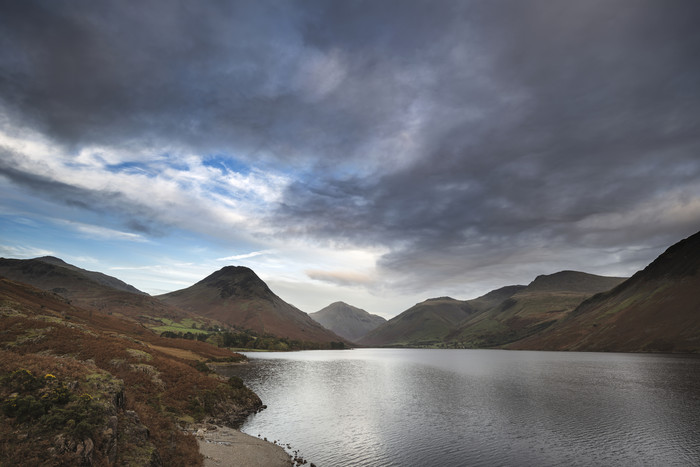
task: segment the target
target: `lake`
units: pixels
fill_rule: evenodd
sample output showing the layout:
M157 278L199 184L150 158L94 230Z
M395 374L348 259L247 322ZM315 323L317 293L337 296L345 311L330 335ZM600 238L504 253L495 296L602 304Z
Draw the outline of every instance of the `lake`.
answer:
M249 418L240 429L246 433L287 444L317 466L474 466L515 465L519 466L578 465L700 465L700 357L644 354L538 352L485 350L359 349L342 351L314 351L283 353L247 353L251 363L233 369L261 398L269 408Z

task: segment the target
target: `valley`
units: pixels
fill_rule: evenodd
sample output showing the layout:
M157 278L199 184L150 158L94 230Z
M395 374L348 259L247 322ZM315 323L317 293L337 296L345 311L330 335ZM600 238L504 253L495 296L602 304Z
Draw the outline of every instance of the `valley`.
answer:
M604 277L570 270L537 277L527 285L505 286L468 301L444 296L423 301L389 320L339 301L310 316L279 298L251 269L228 266L185 289L153 297L111 276L78 268L53 257L0 260L0 353L3 431L1 437L13 451L0 451L0 460L15 456L23 463L42 463L55 458L61 462L93 464L198 465L202 460L196 440L186 431L200 422L235 427L264 405L260 398L236 378L221 378L211 370L217 365L247 361L237 350L266 350L345 349L355 347L393 347L650 352L698 353L700 349L700 232L674 245L632 278Z

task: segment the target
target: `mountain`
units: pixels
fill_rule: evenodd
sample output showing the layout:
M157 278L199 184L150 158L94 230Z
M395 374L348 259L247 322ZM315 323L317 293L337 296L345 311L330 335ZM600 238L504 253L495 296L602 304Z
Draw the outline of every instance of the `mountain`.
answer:
M273 293L269 288L251 269L244 267L227 266L216 272L190 287L156 297L165 303L205 317L215 319L240 329L249 329L261 334L269 334L296 340L323 343L337 342L344 340L312 319L305 313L285 302Z
M458 300L448 297L441 297L427 300L417 304L375 329L359 340L359 344L367 346L412 346L431 345L441 341L443 337L459 323L470 315L479 311L467 302Z
M509 348L594 351L635 351L700 352L700 231L670 247L644 269L609 291L595 295L582 303L567 317L544 332L512 344Z
M147 295L146 293L139 290L131 285L124 282L116 278L99 272L86 270L70 264L58 258L50 256L37 258L38 261L62 267L76 272L87 277L97 283L114 289L143 295Z
M75 297L92 293L96 288L100 290L123 291L136 294L147 295L134 287L116 278L98 272L85 270L69 264L58 258L47 256L28 260L0 258L0 275L22 282L30 284L45 290L58 289L54 291L65 296Z
M575 271L563 271L549 275L540 275L527 286L514 289L512 295L465 320L444 338L453 346L471 348L500 346L539 332L551 326L572 311L584 300L597 293L611 289L625 280L624 278L599 276Z
M596 293L610 289L621 283L625 278L606 277L573 271L562 271L554 274L537 276L528 286L516 285L500 288L474 299L462 301L446 297L427 300L412 307L373 331L358 342L363 345L374 346L442 346L476 348L481 347L493 347L509 343L543 330L565 316L584 300Z
M343 337L350 341L355 342L380 325L387 321L383 317L369 313L364 310L354 307L343 302L335 302L320 310L308 315L314 320L326 328Z
M53 257L42 257L28 260L0 258L0 275L15 281L31 285L40 289L56 293L75 304L88 309L130 317L151 325L154 319L164 318L175 320L190 319L194 316L191 313L175 308L162 302L118 279L98 272L84 270Z

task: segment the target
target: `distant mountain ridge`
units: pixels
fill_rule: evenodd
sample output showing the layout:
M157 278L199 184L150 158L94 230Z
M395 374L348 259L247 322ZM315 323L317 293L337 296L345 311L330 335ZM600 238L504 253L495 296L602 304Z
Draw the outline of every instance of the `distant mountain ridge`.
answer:
M441 297L426 300L417 304L368 333L358 343L367 346L409 346L430 345L438 341L459 323L478 310L466 302L447 297Z
M608 290L628 278L618 277L601 276L575 271L565 270L553 274L537 276L527 287L528 292L543 291L563 291L579 293L597 293L601 291Z
M20 281L22 277L27 281L44 284L44 288L55 285L59 288L66 288L64 283L60 283L61 280L74 280L72 286L78 289L86 286L85 279L93 283L113 289L143 295L148 295L129 284L114 277L98 272L86 270L70 264L58 258L50 256L46 256L25 260L0 258L0 274ZM77 274L68 274L63 270L71 271ZM78 285L74 282L83 282ZM57 269L50 266L61 268Z
M251 269L240 266L227 266L213 273L190 287L155 297L165 303L205 317L215 319L235 327L297 340L324 343L344 341L343 339L319 324L302 311L284 301L272 292L269 288Z
M598 292L610 289L622 282L624 278L598 276L576 271L562 271L549 275L540 275L527 286L517 285L502 287L475 299L463 301L445 297L427 300L412 307L373 331L359 341L362 345L375 346L418 346L481 347L493 347L515 341L530 334L534 334L549 326L576 307L583 300Z
M445 337L445 341L459 347L475 348L500 346L540 332L563 318L573 311L581 302L597 293L611 289L625 280L626 278L601 276L575 271L563 271L552 274L537 276L528 286L516 288L511 296L500 302L467 319Z
M365 346L488 348L609 351L700 352L700 231L670 247L649 265L629 278L599 276L575 271L565 271L538 276L527 285L505 286L472 300L459 300L448 297L431 298L417 304L359 337L341 337L277 296L251 269L227 265L190 287L153 298L118 279L104 274L79 268L54 257L45 257L26 260L0 258L0 276L58 294L80 307L133 318L152 327L169 322L160 318L196 320L201 327L225 323L237 328L314 343L355 342ZM327 308L339 308L333 313L337 319L344 317L346 330L373 315L338 301Z
M347 339L352 342L355 342L380 325L386 322L385 318L347 304L343 302L335 302L314 313L309 313L309 316L324 327Z
M314 343L340 342L344 340L317 323L306 314L280 299L248 268L230 266L217 271L191 287L158 297L153 297L118 279L99 272L90 271L74 266L54 257L43 257L26 260L0 258L0 276L55 293L84 308L129 317L150 326L163 324L161 319L204 321L207 326L224 323L234 327ZM214 317L221 316L226 319L219 320Z
M122 281L119 279L100 272L86 270L70 264L58 258L52 256L38 257L37 260L50 264L52 264L76 271L88 277L92 280L98 283L115 289L143 295L148 295L135 287Z
M150 323L153 317L178 320L194 317L191 313L169 305L153 297L118 279L99 272L88 271L65 262L56 257L42 257L31 259L10 259L0 258L0 276L58 294L73 303L87 309L129 317L146 324Z

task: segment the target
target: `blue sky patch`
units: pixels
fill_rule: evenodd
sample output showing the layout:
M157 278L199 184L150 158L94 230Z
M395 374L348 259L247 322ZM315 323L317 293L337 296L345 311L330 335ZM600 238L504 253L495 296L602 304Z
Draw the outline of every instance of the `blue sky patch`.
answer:
M141 174L145 175L149 177L153 177L156 175L152 169L147 163L131 161L127 161L116 164L106 164L105 169L113 173L118 173Z
M249 174L251 171L251 167L244 163L232 157L223 155L212 155L203 157L202 164L205 166L219 169L223 174L227 174L233 172L245 175Z

